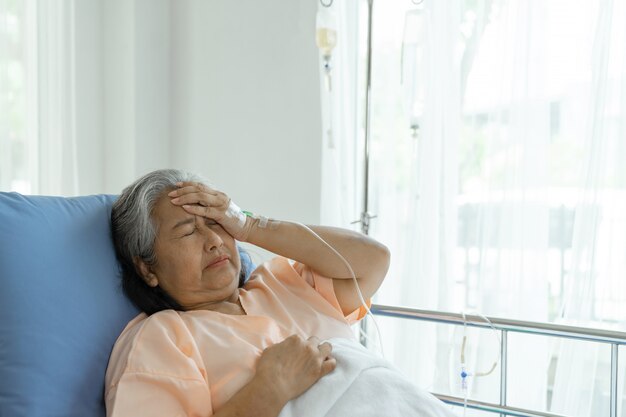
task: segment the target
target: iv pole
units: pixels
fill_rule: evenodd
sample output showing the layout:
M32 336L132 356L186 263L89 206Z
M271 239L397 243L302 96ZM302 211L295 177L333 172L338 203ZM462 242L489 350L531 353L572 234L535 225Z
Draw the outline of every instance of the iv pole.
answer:
M368 236L369 232L370 220L378 216L369 213L369 194L368 190L369 182L369 169L370 125L371 107L370 109L371 99L371 62L372 40L372 22L373 0L367 0L368 6L367 46L366 73L366 89L365 114L364 160L363 208L360 218L350 224L360 223L362 233ZM362 345L367 346L366 339L366 329L367 331L366 321L362 320L360 324L361 328L361 332L360 341ZM321 5L328 8L332 6L333 0L329 0L327 4L320 0Z
M370 219L377 217L368 212L368 207L369 165L370 119L371 111L370 107L371 99L371 62L372 40L372 20L373 0L367 0L368 4L367 48L366 73L365 120L364 155L364 173L363 210L361 214L360 219L352 223L360 223L361 227L361 232L366 235L369 233ZM363 319L360 324L361 328L360 343L367 347L366 333L367 335L367 323Z
M370 107L371 101L371 62L372 40L372 18L373 0L368 0L368 18L367 43L366 86L365 109L365 123L364 158L364 176L363 211L360 218L357 222L361 224L361 232L367 235L369 234L370 219L377 217L368 212L369 163L370 133L370 121L371 111Z

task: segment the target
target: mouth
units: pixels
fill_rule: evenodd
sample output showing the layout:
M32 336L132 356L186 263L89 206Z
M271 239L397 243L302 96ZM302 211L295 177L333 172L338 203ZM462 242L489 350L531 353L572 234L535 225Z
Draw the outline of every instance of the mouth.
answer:
M227 264L230 258L228 255L223 255L216 258L208 264L204 269L218 267Z

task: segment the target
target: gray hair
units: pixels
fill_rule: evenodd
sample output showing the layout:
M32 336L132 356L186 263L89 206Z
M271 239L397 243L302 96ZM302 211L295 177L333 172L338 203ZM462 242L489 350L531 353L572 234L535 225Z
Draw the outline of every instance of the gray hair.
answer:
M189 181L203 183L209 185L206 180L198 175L175 169L162 169L146 174L124 189L118 200L112 206L112 223L114 227L113 232L119 254L127 260L134 261L135 257L139 257L149 265L153 265L157 262L154 246L158 230L151 216L155 205L164 192L177 188L176 183Z
M141 310L149 315L165 309L170 309L182 311L183 307L171 296L159 286L150 287L141 276L135 263L137 257L141 258L147 265L155 265L157 260L154 247L158 230L152 218L152 213L157 202L166 191L177 188L176 183L189 181L202 183L209 185L204 179L197 175L174 169L166 169L152 172L145 175L123 190L118 200L113 203L111 213L111 229L113 242L117 258L121 268L122 288L131 301ZM245 269L240 270L240 286L245 278Z

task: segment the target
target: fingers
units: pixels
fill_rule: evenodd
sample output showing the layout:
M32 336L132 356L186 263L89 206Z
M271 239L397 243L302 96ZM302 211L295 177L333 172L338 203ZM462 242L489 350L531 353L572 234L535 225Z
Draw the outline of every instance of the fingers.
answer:
M210 194L216 195L220 193L219 191L201 183L189 182L184 182L180 183L177 183L178 188L167 194L173 197L181 195L192 192L202 192Z
M336 360L334 357L330 357L328 358L322 362L321 369L321 376L327 375L329 373L333 371L336 367Z
M306 391L321 378L333 371L337 365L336 359L331 355L332 347L328 342L321 343L317 337L312 337L305 339L298 335L292 335L280 342L265 349L259 361L257 368L257 374L263 379L268 378L273 381L277 381L278 392L288 399L294 398Z
M307 339L307 343L310 347L314 347L321 357L326 358L330 357L332 350L332 345L327 342L320 342L319 338L315 337L316 336L312 336Z
M307 343L313 346L317 346L320 344L320 340L316 336L312 336L307 339Z
M201 183L189 182L180 182L175 184L180 187L168 193L168 195L171 199L171 203L182 208L188 213L193 215L207 218L216 222L231 236L237 240L246 241L252 225L252 223L240 208L232 201L228 195L211 187Z
M312 347L315 351L316 356L321 360L319 371L320 372L319 376L321 377L333 371L336 367L336 359L331 355L332 351L332 346L329 342L324 342L320 343L318 337L311 337L307 340L307 344Z
M222 210L228 206L229 200L228 196L222 192L212 189L205 185L200 183L187 182L177 183L179 188L168 193L172 203L182 207L191 214L211 217L212 214L219 215L219 211L214 213L210 208L214 207Z
M196 204L204 206L224 206L224 199L220 196L206 193L202 192L188 192L175 197L171 200L173 204L179 205L192 204Z
M316 346L319 351L325 356L329 356L332 351L332 345L328 342L320 342L319 338L316 337L316 336L312 336L307 339L307 343L313 346Z
M336 359L331 356L332 350L332 346L329 342L324 342L317 345L319 353L323 359L320 369L320 376L323 376L333 371L336 367Z
M326 358L330 357L332 350L332 346L329 342L326 342L319 344L318 347L320 354L325 358Z
M183 205L182 208L187 212L193 215L204 217L210 219L218 218L221 212L219 209L212 207L207 207L195 204L197 205Z
M169 196L174 204L182 205L185 204L199 204L206 205L211 204L222 205L228 202L228 198L225 194L202 183L184 182L180 183L177 183L178 188L168 193Z

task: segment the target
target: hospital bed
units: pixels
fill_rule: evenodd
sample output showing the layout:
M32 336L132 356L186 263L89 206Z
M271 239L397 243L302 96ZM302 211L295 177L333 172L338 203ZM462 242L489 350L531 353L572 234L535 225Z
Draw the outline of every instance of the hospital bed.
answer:
M610 382L609 405L610 414L605 417L618 417L618 369L619 347L626 344L626 332L613 331L564 325L479 316L437 311L406 308L373 304L371 310L375 316L380 316L422 321L461 326L465 325L473 327L488 329L495 328L500 334L500 353L499 402L495 403L467 400L467 407L473 409L480 410L505 416L534 417L567 417L560 414L511 406L507 404L507 382L509 378L507 362L509 357L508 344L508 337L510 333L520 333L578 340L609 345L610 349ZM445 394L433 393L436 397L445 402L460 407L464 407L465 399Z
M0 192L0 416L23 417L55 416L74 417L101 417L105 415L103 396L104 375L112 346L126 323L139 312L124 296L120 288L119 271L110 238L109 225L110 207L116 196L98 195L69 198L45 196L24 196L17 193ZM507 333L522 332L580 339L611 344L611 417L617 416L617 346L626 343L625 333L505 320L493 318L492 322L502 335L501 400L496 404L468 400L468 407L504 415L541 417L557 415L512 407L506 402ZM376 315L459 325L463 319L456 314L373 305L373 311ZM463 399L447 395L435 394L449 404L463 405ZM465 317L469 326L486 326L481 318L469 315ZM242 261L251 265L251 259L243 255Z

